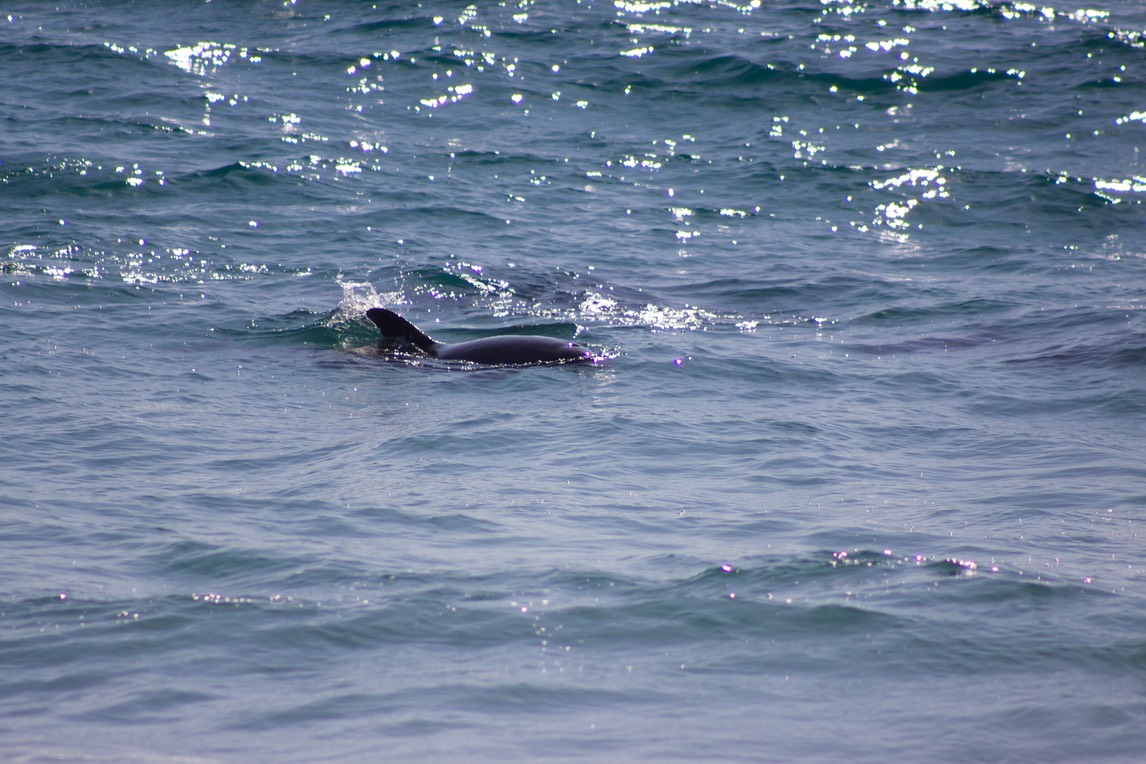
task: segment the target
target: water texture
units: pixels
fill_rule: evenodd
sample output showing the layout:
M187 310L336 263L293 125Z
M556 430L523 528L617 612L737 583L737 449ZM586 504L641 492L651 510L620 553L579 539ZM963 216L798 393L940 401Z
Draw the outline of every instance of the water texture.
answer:
M11 4L0 15L0 756L8 761L846 761L1135 762L1146 748L1146 205L1146 7L1134 0L1003 2L956 0L466 3L251 2ZM577 340L608 360L592 366L484 368L385 355L365 311L375 305L397 310L442 342L519 332Z

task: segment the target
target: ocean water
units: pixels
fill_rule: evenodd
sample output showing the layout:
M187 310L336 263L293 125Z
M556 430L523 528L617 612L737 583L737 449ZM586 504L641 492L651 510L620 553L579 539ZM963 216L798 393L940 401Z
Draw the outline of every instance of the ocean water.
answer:
M1146 7L1136 0L804 0L504 3L249 2L10 2L0 14L0 759L8 761L601 761L1141 761L1146 751L1146 169ZM442 341L518 331L578 340L606 360L591 366L484 368L383 355L365 309L392 307Z

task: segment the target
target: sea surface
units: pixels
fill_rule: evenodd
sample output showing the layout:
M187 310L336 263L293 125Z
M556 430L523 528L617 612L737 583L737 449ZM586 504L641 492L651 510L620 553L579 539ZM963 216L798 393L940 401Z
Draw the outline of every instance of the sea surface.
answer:
M216 2L6 2L0 21L0 760L20 762L895 762L1142 762L1146 749L1146 157L1146 5L1136 0L648 0L486 3L220 0ZM389 306L443 342L516 332L578 340L601 358L596 364L501 369L384 354L366 308Z

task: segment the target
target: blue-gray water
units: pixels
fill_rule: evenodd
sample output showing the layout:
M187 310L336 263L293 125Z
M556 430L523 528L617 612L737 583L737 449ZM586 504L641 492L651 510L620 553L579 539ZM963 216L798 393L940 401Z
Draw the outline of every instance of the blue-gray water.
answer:
M285 2L7 4L0 24L0 758L19 761L1140 761L1146 746L1146 166L1146 6L1134 0L784 0L755 2L371 3ZM363 311L389 305L444 341L515 330L576 339L610 359L598 367L479 369L387 359Z

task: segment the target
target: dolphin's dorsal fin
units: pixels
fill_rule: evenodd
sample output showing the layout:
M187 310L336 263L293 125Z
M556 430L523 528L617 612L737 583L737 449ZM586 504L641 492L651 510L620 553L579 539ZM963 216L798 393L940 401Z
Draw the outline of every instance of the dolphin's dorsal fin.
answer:
M423 352L429 355L436 355L436 342L403 317L389 310L382 308L372 308L366 311L366 315L378 328L384 337L389 339L406 341L416 346Z

